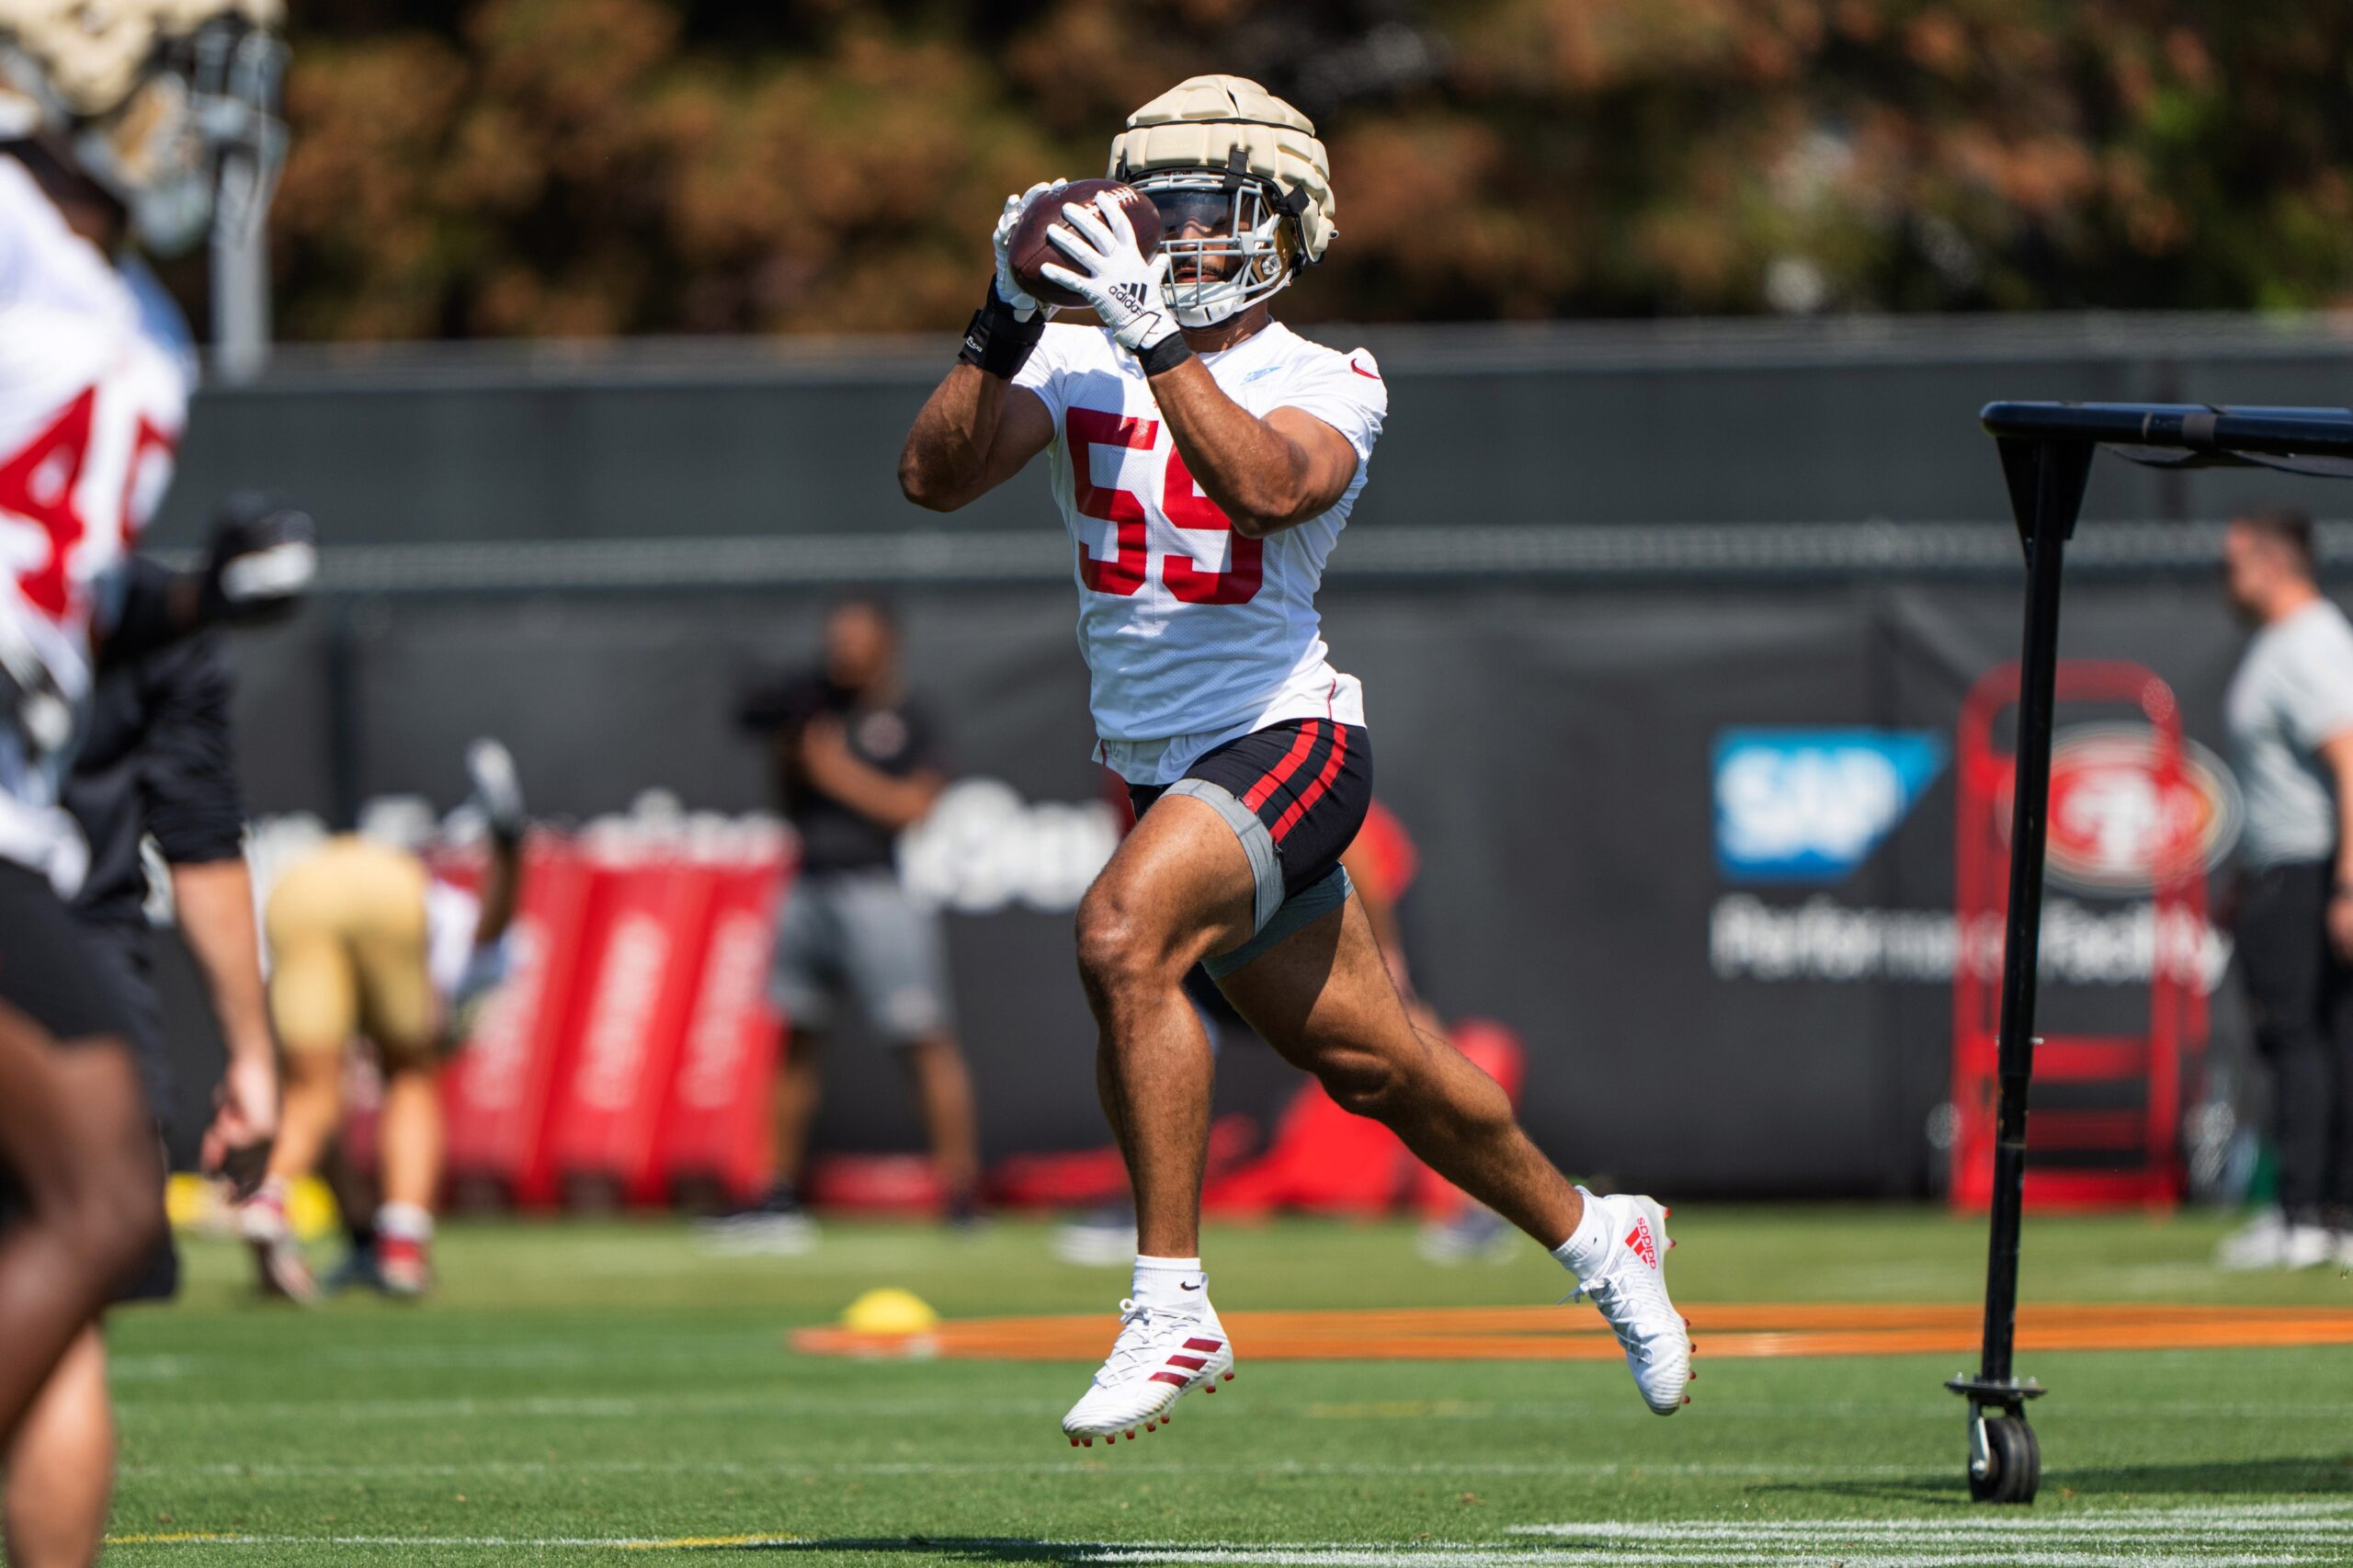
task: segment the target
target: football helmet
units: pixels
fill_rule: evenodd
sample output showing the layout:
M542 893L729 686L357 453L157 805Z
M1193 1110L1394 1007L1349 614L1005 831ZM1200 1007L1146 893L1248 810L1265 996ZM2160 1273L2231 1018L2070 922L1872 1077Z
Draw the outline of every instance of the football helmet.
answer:
M74 165L123 204L141 243L161 255L184 251L204 237L216 217L247 233L262 221L284 152L285 131L277 111L285 51L273 33L282 18L282 0L0 0L0 141L39 139L71 155Z
M1131 113L1111 149L1108 176L1127 182L1153 200L1163 220L1162 251L1171 258L1165 297L1180 324L1190 328L1211 326L1286 287L1298 271L1321 260L1336 232L1328 159L1310 120L1295 108L1247 78L1212 74L1188 79Z

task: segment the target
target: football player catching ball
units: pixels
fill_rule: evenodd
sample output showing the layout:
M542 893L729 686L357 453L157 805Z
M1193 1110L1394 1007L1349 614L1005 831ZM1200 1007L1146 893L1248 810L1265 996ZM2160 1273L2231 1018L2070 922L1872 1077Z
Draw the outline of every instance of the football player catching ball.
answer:
M1691 1345L1664 1287L1665 1210L1646 1196L1597 1196L1571 1185L1517 1126L1504 1091L1444 1041L1413 1028L1339 860L1368 810L1372 767L1359 683L1329 663L1314 600L1324 566L1363 486L1388 400L1375 360L1310 343L1270 318L1270 299L1326 252L1336 231L1326 154L1304 115L1249 80L1220 75L1191 78L1133 113L1112 146L1108 174L1147 197L1161 219L1162 244L1149 256L1112 191L1089 205L1065 204L1049 239L1064 258L1030 275L1088 301L1094 319L1050 324L1008 244L1029 203L1053 199L1054 181L1008 200L996 231L997 273L960 358L917 416L900 460L902 490L933 510L959 508L1050 453L1050 483L1074 544L1079 624L1102 760L1128 782L1140 819L1081 903L1076 932L1082 978L1099 1028L1097 1084L1137 1199L1139 1256L1111 1354L1062 1425L1074 1445L1154 1428L1185 1392L1231 1377L1235 1352L1213 1309L1197 1253L1213 1062L1181 980L1202 962L1256 1032L1350 1109L1387 1123L1423 1161L1553 1251L1615 1329L1644 1401L1662 1415L1686 1403Z

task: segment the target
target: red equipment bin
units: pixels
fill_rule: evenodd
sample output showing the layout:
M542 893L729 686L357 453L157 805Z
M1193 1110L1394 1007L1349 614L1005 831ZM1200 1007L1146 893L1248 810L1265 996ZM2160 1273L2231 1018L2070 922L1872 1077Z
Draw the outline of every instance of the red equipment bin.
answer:
M694 1196L716 1205L748 1201L767 1185L771 1172L771 1085L779 1058L783 1022L768 1003L768 975L779 898L792 870L779 845L770 843L744 862L720 869L711 900L706 949L654 1143L652 1171L659 1192L636 1194L642 1198Z
M553 1190L542 1129L574 1003L595 879L583 852L567 839L536 833L525 847L523 880L511 936L517 946L513 974L483 1008L472 1038L443 1074L448 1177L453 1199L460 1207L509 1206L547 1200Z
M2044 1036L2034 1049L2033 1081L2037 1094L2051 1085L2086 1085L2092 1097L2138 1102L2107 1108L2036 1108L2028 1116L2025 1200L2043 1208L2175 1204L2184 1190L2177 1128L2183 1057L2204 1044L2208 1022L2192 934L2204 931L2206 898L2199 834L2181 807L2195 791L2184 762L2178 706L2170 688L2150 670L2122 662L2063 661L2057 665L2055 699L2136 706L2151 727L2144 756L2151 821L2144 861L2154 910L2146 1034ZM1991 670L1975 685L1962 709L1957 746L1956 946L1951 1102L1959 1118L1951 1153L1951 1199L1957 1207L1984 1210L1991 1202L1996 1120L1997 1026L2009 862L2007 834L2017 759L1994 745L1994 722L2016 700L2020 677L2014 663Z
M599 1210L654 1195L655 1135L699 988L719 869L673 854L634 851L597 866L607 889L585 944L579 1002L547 1123L548 1157L565 1206Z

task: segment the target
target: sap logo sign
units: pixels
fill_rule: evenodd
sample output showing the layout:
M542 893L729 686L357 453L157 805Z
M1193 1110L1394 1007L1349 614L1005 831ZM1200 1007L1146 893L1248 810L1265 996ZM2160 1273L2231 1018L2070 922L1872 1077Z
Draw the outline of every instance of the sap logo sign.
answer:
M1852 871L1902 820L1942 769L1945 746L1935 733L1868 730L1741 729L1721 732L1713 749L1716 842L1720 867L1728 879L1745 881L1829 882Z

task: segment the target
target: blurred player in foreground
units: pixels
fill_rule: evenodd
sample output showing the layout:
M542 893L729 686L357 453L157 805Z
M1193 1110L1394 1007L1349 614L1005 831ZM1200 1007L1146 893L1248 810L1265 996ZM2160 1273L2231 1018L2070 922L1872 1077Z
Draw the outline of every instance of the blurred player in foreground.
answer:
M243 851L244 815L228 711L234 682L222 636L209 631L133 659L101 665L86 733L64 797L90 850L90 869L73 904L105 983L120 998L151 1107L164 1119L173 1104L170 1057L153 970L155 934L147 918L148 876L142 845L151 835L167 875L175 926L197 961L228 1053L214 1118L203 1135L200 1165L250 1182L258 1176L277 1119L278 1084L259 964L252 886ZM114 1443L104 1339L96 1326L85 1330L49 1379L7 1457L5 1512L12 1562L87 1562L97 1556L105 1528ZM113 1294L115 1303L167 1300L178 1292L178 1255L168 1234ZM160 592L163 568L137 557L127 564Z
M822 1050L847 1001L855 1000L871 1028L901 1052L930 1138L949 1221L963 1226L975 1218L979 1138L969 1070L956 1037L940 919L908 897L895 868L898 836L927 814L946 785L937 727L905 689L895 616L882 600L863 596L837 603L826 617L823 667L748 696L739 722L772 746L778 803L799 835L801 857L779 918L774 960L774 1000L792 1030L775 1089L775 1175L770 1191L749 1210L713 1221L707 1231L715 1244L733 1249L795 1253L814 1245L816 1229L801 1209L798 1189L820 1095Z
M365 1039L380 1054L385 1083L379 1134L381 1203L354 1240L373 1254L368 1278L388 1294L414 1297L429 1287L433 1210L442 1175L441 1062L467 1033L472 1009L504 977L510 960L506 936L518 895L524 808L512 761L498 742L478 739L466 752L474 801L488 829L490 854L479 898L435 877L418 855L353 834L333 837L283 871L267 895L263 924L270 955L268 1003L284 1054L284 1096L278 1133L261 1187L243 1209L242 1224L265 1292L308 1303L319 1294L286 1212L291 1184L315 1172L340 1120L345 1050L356 1040Z
M265 30L277 10L261 0L127 0L103 6L0 0L0 1148L10 1179L0 1258L0 1416L12 1506L52 1480L73 1490L37 1517L11 1512L7 1555L17 1564L85 1563L95 1554L111 1454L23 1422L69 1353L68 1386L85 1386L97 1342L83 1330L163 1239L161 1174L153 1121L138 1083L125 1000L59 895L80 885L87 850L59 801L98 669L131 661L206 625L283 606L315 571L308 519L289 512L224 517L200 570L183 574L127 573L123 555L166 486L190 389L185 330L126 245L172 252L205 237L227 172L245 199L223 222L257 222L280 132L271 113L280 51Z
M935 510L961 507L1051 449L1051 484L1073 540L1099 757L1129 782L1141 818L1081 903L1078 964L1100 1031L1097 1081L1137 1198L1140 1253L1113 1352L1062 1426L1074 1444L1154 1427L1181 1393L1231 1374L1234 1351L1211 1306L1197 1253L1213 1061L1182 978L1201 961L1254 1029L1289 1061L1317 1074L1339 1105L1388 1124L1419 1158L1552 1249L1615 1329L1643 1399L1662 1415L1685 1403L1690 1343L1664 1288L1664 1210L1647 1197L1597 1197L1571 1185L1518 1128L1504 1091L1445 1042L1415 1029L1338 860L1365 814L1372 780L1360 686L1328 664L1313 601L1323 566L1360 490L1386 409L1386 390L1369 354L1325 350L1271 321L1267 301L1329 244L1334 208L1324 152L1306 118L1252 82L1195 77L1137 111L1112 147L1110 173L1154 201L1165 239L1147 259L1117 201L1065 206L1051 238L1069 260L1042 277L1090 302L1096 323L1052 326L1014 274L1006 246L1024 204L1051 186L1008 199L997 230L998 272L961 358L919 414L900 460L904 493Z
M2227 693L2225 717L2246 802L2246 826L2239 848L2244 876L2234 935L2250 1000L2257 1047L2272 1071L2272 1130L2278 1158L2278 1204L2221 1244L2216 1262L2228 1269L2315 1267L2336 1257L2353 1267L2353 625L2315 584L2312 520L2300 511L2273 509L2234 518L2225 537L2225 586L2234 609L2256 629Z

